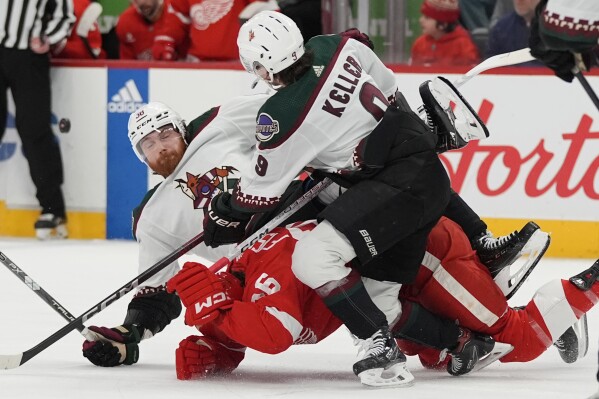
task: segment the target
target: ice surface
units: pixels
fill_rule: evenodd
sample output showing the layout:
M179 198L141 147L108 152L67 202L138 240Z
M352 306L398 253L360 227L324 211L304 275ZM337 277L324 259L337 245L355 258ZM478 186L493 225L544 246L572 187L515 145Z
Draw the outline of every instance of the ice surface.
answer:
M174 368L174 351L179 341L195 332L179 318L162 333L141 345L139 364L112 368L95 367L81 356L82 337L74 331L17 369L0 371L0 398L83 398L87 399L130 398L224 399L229 398L356 398L447 399L454 398L515 399L584 398L597 390L598 311L593 308L589 313L590 347L587 357L571 365L563 363L555 348L551 348L539 358L529 363L495 364L473 375L456 378L445 373L424 370L416 358L409 358L408 364L416 379L415 386L402 389L369 389L361 386L350 369L356 358L356 351L346 330L340 330L320 344L296 346L281 355L267 355L248 350L245 360L234 374L226 378L182 382L176 379ZM0 239L0 249L72 314L77 317L137 275L137 246L133 241L82 241L72 240L49 242L19 239ZM65 325L65 321L6 268L0 266L0 354L12 354L29 349ZM546 259L541 261L529 279L510 302L513 306L527 303L537 288L549 279L566 278L590 266L594 260L582 259L568 260ZM113 326L122 323L131 293L92 318L91 324Z

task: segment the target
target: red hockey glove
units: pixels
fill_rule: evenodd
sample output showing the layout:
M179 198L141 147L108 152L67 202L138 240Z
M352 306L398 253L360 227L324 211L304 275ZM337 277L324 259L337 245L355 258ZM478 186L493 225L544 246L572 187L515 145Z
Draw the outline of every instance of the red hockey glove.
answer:
M360 42L368 47L372 50L374 50L374 44L366 33L364 33L359 30L355 28L351 28L339 34L343 37L348 37L356 40Z
M230 205L231 195L226 192L217 195L212 199L205 215L203 223L204 231L204 243L210 247L217 247L224 244L231 244L240 242L245 236L245 229L252 215L234 211Z
M231 349L218 342L206 337L194 336L190 336L180 342L179 346L176 350L176 368L177 378L181 380L188 380L194 378L200 378L208 375L221 374L229 374L238 367L239 363L243 360L245 348L241 346L238 348Z
M111 329L106 327L89 326L89 329L96 339L93 341L86 340L83 344L83 356L96 366L109 367L117 366L122 364L129 365L136 363L138 361L139 353L138 345L141 340L141 336L143 329L133 325L123 325Z
M186 262L180 272L169 280L167 284L167 291L172 293L176 290L182 302L186 308L185 323L190 326L205 324L213 320L218 317L221 310L226 310L232 307L233 301L229 293L229 284L209 270L204 265L193 262Z
M169 38L156 38L153 44L152 49L152 58L155 60L172 61L177 59L177 54L174 41Z

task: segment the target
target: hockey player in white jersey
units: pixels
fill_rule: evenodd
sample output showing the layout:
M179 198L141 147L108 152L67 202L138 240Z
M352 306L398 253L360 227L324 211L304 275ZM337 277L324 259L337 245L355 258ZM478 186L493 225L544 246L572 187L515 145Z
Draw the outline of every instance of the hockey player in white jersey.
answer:
M129 123L129 139L137 156L156 173L162 175L166 179L148 193L142 203L134 212L133 233L139 244L139 273L143 271L201 232L204 212L214 194L231 189L243 173L247 174L251 164L252 150L254 143L254 116L268 95L240 96L218 107L213 108L194 120L187 126L175 111L162 103L149 103L130 116ZM102 366L111 366L136 363L139 354L138 344L141 340L152 336L160 331L181 313L181 305L178 297L165 291L166 281L180 270L176 261L147 281L131 301L123 324L115 328L91 327L99 339L84 342L83 353L92 363ZM216 251L200 244L192 252L213 261L225 255L226 247Z
M346 34L315 37L304 48L303 39L293 21L279 13L262 12L242 26L238 38L240 58L245 68L279 91L258 111L256 131L258 142L252 174L241 179L232 196L225 192L214 197L204 222L206 244L212 246L237 242L245 235L244 227L253 214L268 211L278 204L285 187L306 166L327 173L348 190L322 212L319 226L298 242L293 261L293 270L301 281L318 292L332 311L359 339L370 339L371 344L363 359L354 364L354 372L367 385L385 374L399 385L412 380L405 366L405 358L390 335L384 315L372 302L360 280L349 274L357 272L344 267L351 260L361 274L376 280L406 283L413 280L423 254L427 234L447 207L451 195L448 177L437 156L436 138L396 91L395 76L365 44L368 38L356 31ZM481 344L480 355L484 356L489 351ZM398 267L395 259L403 259Z
M211 198L218 193L231 190L242 173L248 174L254 143L254 115L268 96L259 95L236 98L203 114L186 126L180 116L172 109L162 103L149 103L131 115L129 123L129 137L135 154L156 173L166 178L161 184L149 191L139 207L134 211L133 232L139 244L139 271L143 272L150 266L202 231L202 219ZM174 263L145 283L131 301L123 324L113 328L89 326L96 339L83 343L83 355L95 365L109 367L135 364L139 356L139 343L161 331L180 314L181 306L178 296L165 291L166 283L180 268ZM430 315L424 324L412 323L401 331L402 337L415 339L442 350L458 341L459 330L449 321ZM193 253L213 261L221 257L228 248L222 247L215 251L200 244ZM318 213L307 204L293 216L299 219L312 218ZM296 180L288 191L291 202L295 193L303 194L302 183ZM467 353L455 354L468 360ZM422 334L422 330L430 331L430 334Z

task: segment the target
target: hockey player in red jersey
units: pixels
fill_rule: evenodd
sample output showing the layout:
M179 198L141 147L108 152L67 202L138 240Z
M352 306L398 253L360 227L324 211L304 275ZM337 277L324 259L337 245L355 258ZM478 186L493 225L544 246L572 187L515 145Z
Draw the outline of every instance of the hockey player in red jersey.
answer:
M503 294L493 281L488 270L480 263L462 230L450 220L443 218L433 229L428 240L427 251L414 284L404 285L400 292L401 306L397 297L374 294L373 298L389 320L394 337L410 335L429 345L452 348L448 351L422 346L404 339L398 340L402 349L408 354L419 354L424 365L433 368L446 368L451 374L460 375L457 369L471 356L474 349L473 341L468 339L477 331L491 334L496 341L512 345L514 349L500 360L507 362L525 362L538 357L572 325L594 305L592 298L567 280L553 281L540 288L531 302L523 309L509 308ZM291 257L297 240L316 225L308 222L276 231L264 237L230 266L229 273L215 275L202 265L189 263L166 285L169 291L177 290L186 308L185 323L197 326L205 336L191 336L183 340L177 350L177 376L181 379L230 372L242 361L244 348L248 347L270 354L282 352L294 344L319 342L342 324L334 318L318 295L295 278L291 272ZM435 324L429 324L430 329L418 327L420 336L411 332L406 321L428 319L428 311L460 323L460 336L456 343L446 339L430 339L436 334L443 335L443 331L435 331ZM585 325L573 339L568 340L562 348L562 357L570 362L583 355L588 346ZM373 294L373 281L364 278L369 293ZM478 345L487 345L493 341L479 336ZM592 284L593 297L599 294L599 284ZM245 284L242 295L238 280L234 276ZM444 328L458 328L450 321Z
M491 335L495 341L510 344L514 347L513 351L501 358L500 362L525 362L535 359L556 341L561 341L558 347L562 359L569 363L585 355L588 348L585 313L592 308L597 301L599 293L599 284L592 283L589 291L584 291L568 280L555 280L547 283L538 289L531 301L525 307L509 308L504 295L471 249L470 244L459 227L450 220L443 218L432 231L428 239L427 252L414 283L402 286L399 298L416 302L436 314L457 321L460 325L479 332ZM399 346L408 354L419 354L423 365L434 368L444 367L449 359L444 359L444 354L403 340Z
M177 292L186 308L185 323L191 326L197 326L204 336L193 335L183 340L176 352L178 378L185 379L212 374L229 373L243 360L245 347L274 355L284 351L294 344L310 344L319 342L343 324L329 310L319 295L296 278L291 269L291 260L297 241L317 225L313 222L299 222L284 229L278 229L262 238L229 267L228 272L215 274L199 263L187 262L179 273L168 282L167 291ZM364 283L370 293L392 323L393 335L414 339L437 348L447 350L464 365L469 361L476 361L476 352L472 351L475 346L482 345L493 346L492 340L457 326L452 320L440 319L416 304L405 303L410 309L402 312L393 283L364 279ZM406 384L412 383L413 377L407 370L400 374ZM382 379L379 386L393 386L393 382ZM466 373L471 369L454 365L461 370L455 374Z

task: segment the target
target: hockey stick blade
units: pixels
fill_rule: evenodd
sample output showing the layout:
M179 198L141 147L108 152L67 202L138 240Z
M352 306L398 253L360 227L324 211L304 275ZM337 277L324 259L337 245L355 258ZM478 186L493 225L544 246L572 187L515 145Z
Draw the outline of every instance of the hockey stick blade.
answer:
M494 362L500 359L511 352L515 348L511 344L507 344L498 342L496 342L494 347L492 351L486 356L478 361L469 374L480 370L488 366Z
M453 83L456 88L459 88L473 77L487 70L500 67L518 64L534 60L535 59L530 53L530 48L525 48L523 49L501 54L491 57L480 63L460 77L456 79Z

